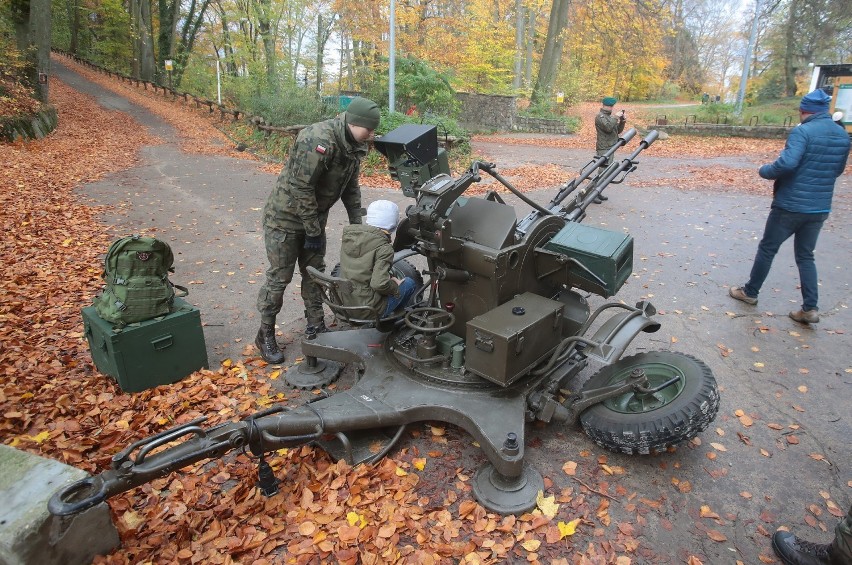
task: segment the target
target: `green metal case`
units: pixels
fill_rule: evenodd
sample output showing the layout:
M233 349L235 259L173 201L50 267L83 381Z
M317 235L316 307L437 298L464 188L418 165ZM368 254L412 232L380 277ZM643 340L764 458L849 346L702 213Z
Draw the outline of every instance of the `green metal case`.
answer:
M526 292L480 316L475 317L467 323L465 369L502 386L508 386L521 377L525 375L547 355L551 353L561 341L564 304L532 293Z
M99 372L113 377L124 392L137 392L164 384L175 383L198 369L208 367L207 353L201 323L199 310L180 298L176 298L172 311L168 315L118 328L98 316L94 306L83 308L82 313L85 333L94 363Z
M570 269L569 285L608 298L616 294L632 272L633 238L626 234L593 227L574 222L569 222L543 246L546 250L562 254L575 260L586 268L590 273L579 267ZM595 276L601 280L595 280Z

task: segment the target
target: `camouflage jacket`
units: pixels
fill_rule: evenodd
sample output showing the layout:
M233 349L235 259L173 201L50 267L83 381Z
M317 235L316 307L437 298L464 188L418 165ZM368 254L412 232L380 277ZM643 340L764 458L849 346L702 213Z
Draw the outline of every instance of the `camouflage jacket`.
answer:
M341 276L353 282L353 290L351 295L346 295L342 297L345 306L359 306L363 305L376 308L381 316L387 305L389 295L399 297L399 287L390 274L394 253L388 232L368 224L347 226L343 228L341 251ZM367 310L356 314L364 318L368 317Z
M303 129L298 135L287 160L267 201L264 212L264 226L289 231L303 231L310 236L318 236L324 232L329 210L338 200L342 201L347 210L351 224L360 224L362 220L361 197L358 181L361 159L367 154L368 143L357 144L346 131L346 125L342 114L334 118L313 124Z
M624 119L613 117L611 111L601 108L595 119L595 127L597 132L596 153L601 156L604 153L618 141L618 136L624 129L626 121Z

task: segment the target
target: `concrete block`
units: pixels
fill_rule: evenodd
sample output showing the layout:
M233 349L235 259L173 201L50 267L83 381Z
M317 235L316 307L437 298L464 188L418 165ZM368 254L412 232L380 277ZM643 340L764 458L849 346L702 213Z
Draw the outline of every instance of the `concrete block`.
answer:
M60 487L88 476L85 472L56 461L44 458L0 444L0 565L65 565L90 564L94 556L109 553L120 544L118 533L111 519L109 507L103 503L75 516L55 517L48 512L47 505L49 498Z

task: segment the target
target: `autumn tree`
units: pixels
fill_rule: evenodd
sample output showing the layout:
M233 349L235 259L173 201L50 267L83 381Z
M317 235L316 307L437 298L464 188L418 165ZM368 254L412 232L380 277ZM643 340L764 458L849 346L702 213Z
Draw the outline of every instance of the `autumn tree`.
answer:
M585 99L609 95L615 95L624 99L648 98L658 94L665 79L665 69L668 61L663 52L662 38L666 15L660 4L650 2L642 4L627 0L579 0L572 14L570 27L566 33L570 55L563 65L563 71L559 76L560 87L566 90L579 90L579 97ZM564 83L568 79L572 80L571 84Z
M551 8L546 38L536 83L531 96L531 105L538 106L546 103L552 92L552 87L561 61L564 42L563 31L567 23L571 0L553 0Z
M848 0L833 1L827 0L777 0L767 2L766 12L769 22L766 43L771 61L766 72L776 76L782 85L782 91L785 96L796 96L807 80L809 63L821 64L847 62L852 54L852 6Z

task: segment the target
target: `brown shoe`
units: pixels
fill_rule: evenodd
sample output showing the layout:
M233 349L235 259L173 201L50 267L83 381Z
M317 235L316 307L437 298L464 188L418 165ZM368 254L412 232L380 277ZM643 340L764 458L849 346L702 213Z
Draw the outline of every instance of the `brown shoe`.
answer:
M811 311L797 310L789 313L789 317L795 321L800 323L807 324L814 324L819 322L819 317L818 310L809 310Z
M729 291L729 295L733 298L740 301L750 305L756 305L759 300L755 297L751 297L746 295L742 287L730 287Z

